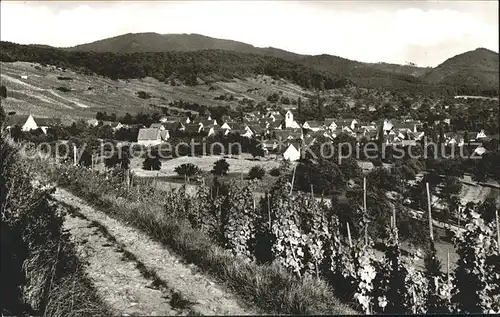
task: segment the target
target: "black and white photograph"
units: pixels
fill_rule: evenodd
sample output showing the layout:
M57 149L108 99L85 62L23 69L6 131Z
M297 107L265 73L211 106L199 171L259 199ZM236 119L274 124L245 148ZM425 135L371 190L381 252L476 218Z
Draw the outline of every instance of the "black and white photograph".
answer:
M0 1L0 207L1 217L0 316L120 316L367 315L500 314L500 172L499 1L417 0L335 0L36 1Z

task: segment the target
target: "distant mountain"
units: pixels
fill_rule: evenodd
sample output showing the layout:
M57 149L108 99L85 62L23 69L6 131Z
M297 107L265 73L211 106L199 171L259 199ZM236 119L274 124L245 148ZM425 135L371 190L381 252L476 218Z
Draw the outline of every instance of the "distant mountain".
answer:
M219 39L197 34L172 34L144 33L129 33L123 35L63 49L68 51L89 52L135 53L158 52L186 52L213 49L270 56L296 62L321 71L326 70L351 79L356 82L376 88L396 85L402 82L404 86L408 82L420 82L415 77L425 73L428 69L417 67L383 63L374 64L364 63L330 55L320 55L314 56L302 55L271 47L261 48L245 43L231 40Z
M450 58L425 74L422 78L429 83L438 84L471 89L480 89L484 91L489 91L498 93L499 81L499 54L493 51L483 48L478 49L460 54Z
M152 76L162 81L173 76L179 75L184 79L194 83L196 77L219 78L228 78L259 74L264 74L286 78L305 87L319 87L323 86L338 87L353 84L361 87L422 93L436 92L440 93L480 95L498 95L498 53L482 48L455 56L447 60L436 68L424 68L411 65L401 65L385 63L366 63L330 55L302 55L271 47L261 48L245 43L231 40L219 39L197 34L186 34L130 33L85 44L64 48L54 48L36 45L26 46L16 46L12 43L3 42L2 46L8 48L5 52L0 49L0 60L5 61L21 60L53 63L60 59L59 64L74 66L103 75L119 78L139 78L145 76ZM98 65L92 65L93 60L101 59ZM102 60L107 60L109 64L103 64Z
M243 53L257 54L276 57L291 60L304 56L271 47L265 48L259 48L246 43L230 40L214 38L198 34L169 34L147 33L129 33L126 34L89 43L63 49L70 51L91 52L133 53L156 52L165 52L174 51L185 52L212 49L217 49Z

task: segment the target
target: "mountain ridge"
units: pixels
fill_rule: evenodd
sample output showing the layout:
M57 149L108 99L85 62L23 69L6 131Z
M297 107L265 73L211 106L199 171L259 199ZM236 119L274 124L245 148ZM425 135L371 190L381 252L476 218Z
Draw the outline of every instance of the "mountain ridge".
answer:
M208 62L226 66L215 59L214 54L218 54L234 65L224 71L223 77L238 76L238 70L247 66L238 66L238 60L252 64L252 73L256 72L273 76L278 74L272 68L279 64L280 74L297 79L299 69L308 73L307 77L314 81L318 80L318 74L328 73L330 78L345 78L362 87L371 88L426 91L435 90L435 86L443 87L450 93L498 95L498 53L484 48L478 48L452 57L433 68L425 68L412 65L403 65L387 63L366 63L328 54L312 55L303 55L271 47L263 48L232 40L214 38L199 34L161 34L149 32L145 33L129 33L72 47L56 48L37 45L25 46L40 49L55 50L73 55L60 58L70 58L75 62L74 55L87 53L85 58L91 58L92 53L109 58L110 53L116 54L116 58L137 60L137 54L142 54L146 58L151 58L151 54L167 54L176 58L184 53L197 60L189 60L190 70L196 73L196 64L202 63L205 68L220 75L220 70L215 69ZM148 66L159 80L171 75L172 68L156 67L151 60ZM17 51L5 57L4 61L11 60L28 60L28 56ZM97 73L110 74L109 66L104 66L97 69ZM258 56L277 59L276 60L262 59L263 65L257 65ZM239 53L239 57L215 52L214 51ZM132 72L137 77L144 72L140 69ZM310 86L305 79L300 78L301 85ZM185 71L183 65L177 65L174 69ZM30 55L40 55L38 50ZM128 73L118 69L117 73ZM114 67L125 68L122 66L114 64ZM193 73L189 76L197 76Z

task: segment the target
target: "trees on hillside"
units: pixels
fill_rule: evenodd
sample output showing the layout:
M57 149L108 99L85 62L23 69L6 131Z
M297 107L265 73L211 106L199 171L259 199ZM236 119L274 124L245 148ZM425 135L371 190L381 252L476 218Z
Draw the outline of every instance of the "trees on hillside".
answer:
M229 170L229 163L224 159L219 159L221 160L216 161L211 172L212 174L220 176L225 175L226 175Z

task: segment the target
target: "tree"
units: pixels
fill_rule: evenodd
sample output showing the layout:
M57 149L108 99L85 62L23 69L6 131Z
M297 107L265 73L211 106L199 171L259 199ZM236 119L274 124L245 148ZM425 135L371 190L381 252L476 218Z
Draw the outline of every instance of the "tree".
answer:
M201 173L201 170L195 165L191 163L187 163L176 167L174 170L177 174L186 177L188 182L190 181L190 177L194 176Z
M2 107L0 103L0 131L3 130L3 125L5 121L6 116L5 112L3 108L3 105Z
M214 163L214 166L211 172L212 174L220 176L225 175L226 175L229 169L229 165L225 159L220 159Z
M143 169L146 170L160 170L161 168L161 163L158 150L154 149L156 150L152 150L147 153L145 158L143 162Z
M114 133L112 128L108 125L98 126L97 136L98 138L106 140L113 139Z
M252 144L250 144L250 152L252 156L255 160L256 157L264 157L265 155L264 150L261 145L257 142L252 142Z
M261 179L263 178L265 174L265 170L260 166L253 166L250 170L248 174L249 178L252 179Z
M3 84L0 88L0 97L5 98L7 98L7 90L5 86Z

